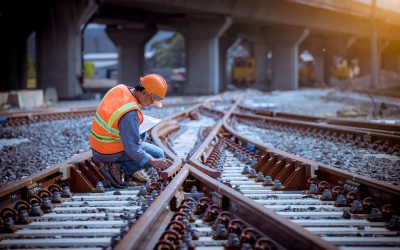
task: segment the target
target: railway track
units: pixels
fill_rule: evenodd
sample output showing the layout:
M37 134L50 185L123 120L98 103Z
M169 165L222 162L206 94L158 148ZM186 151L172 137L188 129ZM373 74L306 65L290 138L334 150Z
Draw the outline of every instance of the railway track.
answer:
M0 112L0 126L5 127L10 127L30 124L45 121L49 121L69 119L73 119L85 117L92 117L96 111L97 107L90 107L88 108L57 108L37 110L26 112ZM178 106L182 107L186 107L193 106L199 102L195 100L189 100L185 99L182 101L167 102L164 104L164 108L163 112L169 112L164 109L166 108L170 108ZM148 108L144 109L147 110Z
M0 113L0 117L2 117L2 121L1 126L4 127L10 127L30 124L39 122L44 121L51 121L58 120L79 118L93 116L97 108L93 107L94 108L82 108L60 109L48 109L35 111L25 112L20 112L12 113L6 112Z
M198 108L192 109L190 111L166 121L160 126L165 126L164 130L160 131L164 134L157 136L158 130L157 128L153 130L154 137L161 139L168 148L170 150L183 160L186 160L187 156L191 154L199 143L203 139L207 136L209 129L213 127L222 116L221 112L216 112L200 106Z
M280 217L270 213L256 204L249 202L232 189L217 181L210 178L205 174L189 165L185 165L154 203L148 208L153 213L146 213L138 220L136 225L114 249L230 249L289 249L295 246L306 249L336 249L329 243L325 242L294 224L283 222ZM265 223L259 223L261 219Z
M154 173L154 169L148 172L149 178L153 177L153 182L149 183L144 188L133 187L122 190L104 190L101 183L104 179L91 161L90 151L78 157L34 175L29 178L20 180L14 184L0 189L1 195L1 205L2 231L0 244L1 248L18 248L22 247L31 248L39 247L58 248L70 247L77 248L101 248L113 246L134 223L137 218L144 212L158 194L163 185L163 179L157 179L158 175ZM193 108L185 114L196 114L195 121L180 121L181 127L197 129L199 133L202 129L201 124L208 126L207 121L211 125L222 116L221 113L202 106ZM58 185L69 187L75 196L62 198L58 196L65 190ZM173 169L181 165L180 158L171 167ZM152 190L152 185L158 186L159 190ZM70 245L71 239L76 239ZM177 118L183 116L178 114ZM196 133L194 138L198 138Z
M287 218L311 232L320 235L322 239L332 243L343 249L366 249L370 248L395 249L400 247L398 210L400 206L400 189L392 185L361 176L338 170L323 164L305 159L280 150L268 148L256 141L252 141L236 132L225 119L223 126L216 128L205 143L201 147L206 152L194 154L190 161L198 169L216 178L240 192L245 196Z
M82 117L74 119L70 118L78 113L72 112L61 116L56 109L52 112L48 111L49 116L39 118L38 116L29 123L24 125L7 126L1 129L0 136L0 169L4 176L0 181L0 187L8 184L52 166L67 159L75 154L82 153L90 149L87 138L87 134L91 124L92 114L92 110L83 115L81 109L77 109ZM191 108L194 104L193 101L197 101L201 98L197 98L194 100L188 100L169 102L163 109L153 108L146 108L145 113L151 116L162 119ZM56 120L48 121L47 118L56 118L65 118L62 120ZM33 114L26 117L36 117ZM18 170L13 166L18 165Z
M322 117L289 113L275 112L270 110L253 108L245 105L239 105L238 109L241 113L257 115L276 118L280 118L292 120L296 120L315 123L320 124L324 124L337 125L346 128L356 129L368 132L379 133L384 133L394 135L400 135L400 125L396 124L389 124L374 122L365 121L350 119L327 117Z
M152 140L160 147L172 158L176 157L178 162L186 163L189 157L197 150L199 146L206 138L215 125L220 124L223 116L227 109L231 109L232 101L222 101L219 99L215 99L206 103L198 105L186 111L166 119L156 126L151 132ZM162 178L169 178L180 169L175 167L180 165L174 165L169 168L169 170L164 172ZM170 176L163 176L168 173Z
M238 133L250 139L293 154L303 156L303 157L358 174L364 175L396 185L400 184L398 177L400 174L400 136L383 133L377 133L364 131L340 126L325 124L315 124L317 123L253 115L234 113L229 120L230 126Z
M164 120L151 131L151 139L166 152L167 157L173 161L173 165L161 172L147 170L149 181L144 187L130 187L118 190L102 188L100 183L104 179L91 159L89 152L0 189L1 223L0 248L59 249L77 248L82 249L273 249L335 249L339 247L344 249L395 248L400 247L399 197L400 189L392 185L341 170L276 149L267 147L262 143L253 140L244 133L238 133L235 123L241 119L248 119L249 115L234 113L238 103L234 98L210 100ZM255 130L254 123L249 123L249 130ZM373 142L376 135L368 133ZM38 214L38 207L46 211ZM391 140L389 146L394 148L395 144ZM69 196L66 187L73 193ZM361 129L351 133L362 133ZM250 117L252 122L258 117ZM395 154L384 149L387 154Z
M1 189L1 200L3 208L0 213L2 220L2 232L0 236L0 248L4 249L27 248L62 248L101 249L112 246L134 225L138 217L142 215L158 195L158 191L162 190L163 180L157 180L154 168L148 171L148 177L153 179L157 185L150 186L150 182L146 187L130 187L123 190L104 189L101 182L105 179L99 172L97 166L91 161L90 152L78 156L70 161L36 175L29 180L17 182L16 185Z

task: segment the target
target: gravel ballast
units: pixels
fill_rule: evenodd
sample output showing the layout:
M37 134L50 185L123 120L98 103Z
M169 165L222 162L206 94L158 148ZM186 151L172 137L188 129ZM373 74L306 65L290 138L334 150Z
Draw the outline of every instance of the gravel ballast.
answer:
M327 140L302 134L296 131L283 131L283 129L275 128L271 127L267 129L253 126L246 124L237 122L234 126L235 130L242 135L247 137L252 140L260 142L269 147L276 148L298 156L318 162L363 176L390 183L397 186L400 185L400 157L395 155L390 155L377 152L371 149L358 147L351 144Z

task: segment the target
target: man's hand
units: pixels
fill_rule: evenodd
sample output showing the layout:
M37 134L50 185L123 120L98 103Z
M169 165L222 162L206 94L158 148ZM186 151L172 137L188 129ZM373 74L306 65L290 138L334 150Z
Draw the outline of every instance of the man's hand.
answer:
M158 169L163 170L171 165L172 165L172 161L168 159L164 158L157 159L153 158L154 159L149 160L149 164L153 166L154 168Z

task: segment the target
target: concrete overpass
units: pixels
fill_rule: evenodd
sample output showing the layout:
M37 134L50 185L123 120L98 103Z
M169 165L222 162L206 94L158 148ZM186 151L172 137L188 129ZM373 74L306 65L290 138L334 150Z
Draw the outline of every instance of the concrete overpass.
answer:
M272 89L298 89L298 50L307 49L318 59L320 80L329 79L330 58L336 54L352 54L361 58L365 72L372 74L373 84L378 84L379 65L381 60L385 62L385 67L399 70L400 38L400 14L380 8L375 8L357 1L287 0L201 0L105 0L101 1L89 0L63 0L49 1L30 3L15 1L1 5L1 29L6 42L2 49L3 56L1 71L2 90L21 88L26 78L24 71L25 67L26 39L32 32L36 31L37 77L40 88L55 86L61 97L75 97L81 93L80 84L82 80L82 41L82 29L87 22L106 23L108 35L119 49L119 82L130 83L139 78L143 71L143 45L160 29L173 30L183 33L186 42L187 76L186 93L211 94L219 92L224 79L222 72L226 50L238 37L246 38L252 43L257 64L257 84L262 86L265 82L265 56L268 51L272 51ZM16 20L27 20L23 25L15 26Z

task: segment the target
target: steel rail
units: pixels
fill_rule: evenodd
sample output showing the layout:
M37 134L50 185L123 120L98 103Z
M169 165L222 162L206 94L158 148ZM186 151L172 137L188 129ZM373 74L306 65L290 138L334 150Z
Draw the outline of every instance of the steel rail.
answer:
M255 120L265 122L271 122L269 123L288 125L305 129L314 129L326 131L333 132L346 135L347 134L351 134L355 136L355 137L359 136L361 138L368 138L369 142L381 141L381 143L390 142L391 146L400 145L400 135L391 135L384 133L378 133L360 130L356 128L352 128L335 125L327 124L319 124L311 122L302 121L290 119L278 118L247 114L239 113L234 113L233 116L250 120Z
M353 244L360 244L360 246L395 246L398 239L395 232L387 230L384 222L370 222L361 220L373 215L363 211L359 214L352 212L354 205L348 211L351 220L347 222L347 220L323 219L330 216L341 218L344 214L345 209L329 206L329 202L322 199L322 193L310 193L307 189L307 179L318 178L321 184L324 182L329 183L330 187L337 186L358 190L357 199L362 200L363 209L368 199L375 204L390 204L394 214L398 213L400 206L400 188L395 186L361 176L338 170L328 166L296 156L292 155L280 150L271 149L263 145L237 134L233 129L229 129L229 125L225 122L224 126L208 145L211 151L215 151L215 142L224 138L243 148L242 154L244 155L246 146L258 148L259 155L264 155L258 161L256 165L248 165L257 170L268 168L268 172L262 172L263 176L272 173L272 181L276 181L279 176L284 179L282 189L276 188L274 183L272 188L263 187L262 182L255 182L255 177L249 179L238 168L243 165L238 160L223 167L219 180L229 185L238 185L235 189L243 184L245 189L239 191L258 202L289 218L304 225L309 225L307 229L322 235L327 234L331 237L322 237L322 239L332 242L339 246L355 246ZM346 238L345 235L353 235L358 232L377 236L377 242L373 242L373 237L357 243L357 238ZM285 177L285 172L292 163L300 169L305 169L296 176L296 167L289 177ZM313 207L318 211L304 212L284 212L286 208L290 211L292 206L294 211ZM304 216L316 219L310 221L298 220ZM376 231L361 231L364 228L377 227ZM319 208L331 210L337 212L318 212ZM205 173L209 172L198 165L196 169ZM350 231L355 227L362 224L360 231ZM286 166L280 166L280 159L285 162ZM346 229L338 229L333 226L346 227ZM319 225L326 228L319 228L312 225ZM338 234L337 238L330 236ZM391 236L385 239L384 235ZM274 157L278 157L275 163ZM234 179L229 182L232 176ZM289 198L294 196L298 198ZM318 216L322 218L317 220Z
M176 121L182 119L187 116L192 112L202 106L202 104L198 104L188 110L174 115L169 117L170 118L165 119L155 126L151 131L151 136L154 143L161 148L170 159L173 159L174 164L169 167L161 172L160 176L166 181L178 172L182 165L182 160L170 150L170 148L165 145L161 140L161 138L170 133L178 129Z
M225 114L221 121L218 122L208 136L200 146L199 146L197 151L193 153L193 154L189 159L189 163L193 166L200 169L206 173L208 175L214 178L218 178L220 176L220 172L216 171L216 170L209 167L202 163L200 160L201 157L205 158L209 157L208 156L211 152L209 149L209 144L212 138L214 138L223 125L223 120L227 119L235 109L237 106L240 100L237 100L232 106Z
M171 218L165 211L171 210L175 211L183 198L182 193L185 180L190 176L195 178L195 185L200 186L199 190L204 190L204 195L213 197L212 200L218 200L221 207L236 215L263 234L269 237L286 248L290 249L294 247L298 247L306 249L336 249L335 246L322 240L313 234L303 229L299 226L278 215L236 192L230 188L211 178L207 175L187 164L182 169L152 205L148 209L144 215L139 219L131 231L118 244L114 249L153 249L159 239L161 234L160 227L165 228L169 218ZM260 223L260 220L267 222L268 223ZM189 182L193 183L192 178Z
M93 116L97 109L97 107L91 107L87 108L53 108L37 110L33 110L28 112L0 112L1 121L0 125L4 127L10 126L21 125L29 124L42 121L47 121L67 119ZM188 105L200 103L198 101L188 100L182 100L184 101L170 102L166 102L163 107L173 107L181 105Z
M70 174L69 171L69 167L75 163L91 157L91 150L73 157L55 166L48 168L12 183L12 184L4 186L0 188L0 206L3 207L13 202L17 199L26 198L28 187L38 183L43 183L43 188L52 184L62 178L68 178ZM42 117L57 115L58 113L67 114L69 113L76 114L96 112L96 108L71 108L69 109L56 109L36 111L32 112L14 113L0 113L3 115L5 114L12 118L21 119L29 118L36 121ZM168 175L172 176L175 173L171 170L181 167L181 163L180 159L171 158L173 161L173 165L166 170L162 172L162 176ZM182 102L167 103L166 106L175 106L194 102L190 100L186 100ZM186 111L164 118L164 120L169 120L173 117L178 116ZM217 97L211 99L207 98L204 102L209 102L217 100L219 98ZM158 136L153 136L153 140L159 141ZM192 109L202 104L197 104ZM163 148L164 150L168 150L167 148ZM166 154L171 156L174 154Z
M91 196L91 193L102 193L105 191L98 190L95 181L104 180L104 178L91 161L91 151L87 151L51 168L44 170L25 179L20 180L12 184L0 188L0 205L3 216L9 216L14 206L38 193L49 192L48 188L61 183L69 185L72 191L76 193L82 200L82 204L76 208L77 202L72 199L63 204L70 204L74 207L55 205L57 211L66 211L64 212L72 211L71 218L78 218L89 219L89 216L101 218L101 213L95 214L79 214L79 212L89 209L95 211L97 206L104 206L99 208L101 211L104 209L112 211L117 211L117 213L110 212L110 216L119 216L118 210L125 212L134 208L129 205L133 199L138 199L132 197L116 199L111 195L105 194L98 196ZM0 245L5 246L20 246L24 244L23 238L30 233L43 237L49 233L44 230L30 231L28 225L28 230L18 230L16 234L11 233L2 235L8 239L0 242ZM96 241L86 240L86 237L93 237L96 233L100 234L101 229L96 229L91 236L89 232L82 232L82 239L75 242L72 246L79 246L79 244L87 244L91 246L106 246L110 244L108 236L114 234L116 229L110 230L106 233L107 237L103 238L96 243ZM79 229L63 230L62 224L57 221L46 223L43 227L55 227L61 235L69 235L73 236L78 234ZM179 169L183 162L178 158L169 158L173 160L173 164L169 169ZM64 246L65 240L48 240L49 246ZM46 244L46 241L38 238L30 242L28 246L37 246L41 244ZM87 222L70 221L71 226L89 225ZM59 215L52 212L48 215L57 219L62 219L63 212ZM170 173L168 169L162 172L172 178L176 173ZM132 191L122 189L113 193L132 193ZM92 173L86 172L85 166L92 169ZM113 224L124 227L124 223L117 223L118 221ZM34 220L42 220L41 217L34 217ZM111 238L111 244L118 241ZM40 226L35 224L36 229L42 229ZM88 194L84 196L78 194L83 192ZM19 229L24 229L24 226L18 226ZM134 194L138 194L138 190L133 192ZM20 236L22 240L15 240ZM89 199L87 202L82 199ZM164 182L166 186L169 182ZM102 223L107 227L107 223ZM171 116L165 119L169 119L173 116ZM119 208L117 204L121 204Z
M0 247L12 248L24 246L29 247L72 247L79 248L87 246L98 247L106 247L112 245L135 223L134 216L138 216L136 209L145 210L151 201L149 197L154 197L154 192L161 187L160 181L154 189L152 184L145 187L146 199L142 198L144 185L140 191L137 187L129 187L119 190L111 189L105 190L97 186L104 178L91 161L90 151L73 158L66 162L55 167L49 171L43 171L36 180L35 186L25 186L16 190L27 195L3 207L3 203L1 212L2 220ZM65 196L63 187L63 196L56 200L56 192L61 192L60 182L68 185L73 193ZM17 228L7 226L6 220L10 215L16 223L20 223ZM23 217L23 210L28 212L30 217L25 217L24 222L19 222ZM63 237L55 239L53 234L63 236ZM58 170L58 175L51 174ZM46 198L51 198L48 204ZM47 212L43 214L40 208ZM104 216L109 223L104 222ZM51 232L45 228L51 228ZM92 237L101 237L96 239ZM63 223L66 219L68 222Z
M9 185L6 185L0 188L0 207L11 206L16 200L23 199L27 198L30 190L36 187L45 188L63 179L67 179L71 176L70 167L74 164L91 158L91 151L87 151L83 153L75 156L57 165L43 170L26 178L16 181Z
M45 169L28 177L18 180L9 185L6 185L0 188L0 204L2 208L4 205L8 205L16 199L27 197L27 191L29 186L42 182L43 188L52 184L62 178L66 178L70 177L70 168L74 163L82 161L91 157L91 150L75 156L55 166ZM85 112L95 112L97 108L71 108L69 109L57 109L45 110L23 113L24 114L14 113L0 113L3 115L5 114L15 118L36 116L39 117L42 115L53 115L59 112L65 113L72 112L72 113L76 112L80 113ZM168 106L182 105L184 103L192 103L194 102L185 100L182 102L176 102L165 105ZM182 112L163 119L165 120L169 120L186 112ZM205 102L209 102L216 101L219 97L215 97L211 99L207 98ZM174 161L173 167L181 164L180 162L171 157ZM157 135L151 139L158 140ZM163 175L169 172L165 170ZM197 104L196 107L202 104Z
M234 172L227 172L224 176L220 176L223 172L212 166L217 161L216 157L212 159L208 165L204 163L210 159L210 155L219 157L220 153L212 154L215 150L219 140L222 138L229 138L237 143L238 146L242 145L244 148L248 145L257 148L260 155L268 156L268 161L259 159L256 165L253 165L254 168L266 166L273 156L279 159L288 159L284 161L295 163L295 166L304 167L305 170L303 174L292 180L297 182L302 179L305 183L307 178L316 177L333 185L341 185L345 184L358 189L360 199L372 199L380 204L391 204L394 212L400 210L400 188L386 183L338 169L317 162L293 155L278 149L269 148L261 143L256 142L248 138L237 133L229 124L230 119L239 114L234 113L226 115L222 121L222 126L216 126L212 132L199 149L190 159L190 164L200 171L224 182L228 175L237 176L241 176L239 171L238 175L233 175ZM331 241L338 245L355 244L350 238L332 237L323 237L323 239ZM367 241L359 243L365 245L394 244L395 238L386 238L387 242L376 243ZM303 191L307 184L303 183L302 185L295 184L289 189L284 190L299 190ZM264 193L274 196L274 192L260 191L262 192L254 194L254 198L259 197ZM329 233L320 228L311 229L309 230L322 230L320 234ZM280 163L278 159L276 165L273 161L272 169ZM383 233L390 234L383 229L376 234ZM375 224L370 222L365 224L367 227ZM364 223L356 220L352 224ZM293 207L297 206L298 202L293 202ZM345 224L342 220L338 225ZM324 223L333 223L331 220ZM308 123L300 123L304 126ZM282 170L278 176L282 176ZM245 192L249 192L254 189L250 189ZM276 204L273 208L278 209ZM368 234L375 234L372 231ZM384 240L384 238L379 238L379 240Z
M400 187L395 186L384 182L348 172L348 171L338 169L322 163L313 161L275 148L271 148L261 143L254 141L247 137L239 134L229 125L229 117L223 121L223 128L235 137L243 141L244 142L253 144L263 152L269 152L274 153L281 156L285 158L289 158L295 161L303 163L311 168L316 171L325 178L332 179L336 178L342 180L350 180L358 183L362 185L362 189L365 190L366 194L375 195L373 196L380 197L375 192L390 194L390 201L400 200Z
M143 215L138 220L135 225L115 247L116 250L135 249L152 249L151 244L153 239L153 247L155 244L153 237L155 236L158 240L159 234L154 235L154 232L159 231L160 221L164 221L169 217L166 213L169 209L169 204L172 198L175 196L178 189L183 183L189 173L188 169L184 168L178 173L163 191L159 197L153 202Z
M220 206L243 219L260 233L268 236L286 248L337 249L334 245L294 224L281 215L276 214L263 206L237 192L227 185L208 177L221 178L221 172L203 163L209 158L215 148L215 143L223 138L229 138L243 146L250 145L255 146L261 155L278 155L281 159L285 158L298 163L307 169L306 175L311 177L316 175L323 180L335 183L350 180L359 184L360 194L363 198L368 195L383 202L392 201L396 209L398 204L394 202L400 200L400 190L392 185L383 185L379 182L371 184L368 178L351 174L278 150L268 148L236 133L229 125L230 118L239 115L232 113L239 102L235 102L229 110L225 112L223 118L215 124L213 129L199 146L197 151L189 158L189 162L192 166L186 165L181 169L182 160L169 149L161 137L166 136L177 129L175 122L188 116L191 112L183 112L165 119L151 131L151 136L154 142L166 152L168 158L173 159L173 165L159 174L165 179L166 188L161 190L158 196L124 235L121 240L116 240L116 249L152 249L156 244L166 225L171 218L171 211L176 210L183 198L183 191L194 184L208 196L217 201ZM23 199L36 187L45 188L59 181L67 181L76 185L81 182L76 179L80 176L76 171L76 165L90 159L90 152L87 152L52 168L43 171L29 179L15 183L15 187L0 189L0 196L2 200L1 208L5 204L9 205L13 203L18 195ZM216 111L211 108L198 105L190 110L204 109L214 113L222 114L222 111ZM102 244L108 244L106 239ZM260 223L260 221L267 221L267 223Z
M355 120L353 119L338 118L328 117L324 117L305 115L290 113L276 112L268 110L252 108L242 104L239 104L238 109L239 111L242 110L246 112L250 112L252 114L269 117L278 118L298 120L302 121L313 122L319 124L327 124L344 126L350 128L356 129L378 133L385 133L393 135L400 135L400 125L394 124L384 124L376 122Z
M163 149L168 157L174 160L174 164L169 167L165 170L160 173L161 177L165 180L169 179L178 172L181 166L182 160L167 146L163 140L165 137L179 129L179 121L196 114L202 109L211 110L209 111L217 113L221 115L223 115L220 111L211 109L209 106L211 106L215 103L219 102L221 98L217 97L209 99L204 103L199 104L183 112L174 115L164 120L158 124L152 129L151 134L153 140L156 145Z
M229 126L229 117L223 120L223 126L219 128L219 131L213 131L214 138L208 138L203 148L208 148L209 151L213 151L217 141L224 137L235 142L238 146L242 145L243 148L249 145L258 149L259 154L265 156L270 155L265 160L259 159L257 163L253 168L262 169L269 165L270 173L274 171L279 168L279 160L270 165L268 162L275 157L279 159L286 159L286 164L293 163L299 167L305 167L303 174L292 180L298 182L302 180L302 184L295 184L289 189L282 189L285 190L297 190L305 192L307 178L317 178L323 182L332 183L331 187L335 185L350 185L349 187L358 189L358 199L363 199L363 202L370 198L379 204L391 204L393 211L399 211L400 207L400 188L393 185L378 181L369 178L333 168L329 166L297 156L288 153L280 150L269 148L262 144L254 141L237 133ZM378 238L383 241L375 242L369 241L369 239L355 243L356 238L326 237L321 237L325 240L331 241L338 245L348 246L346 244L359 244L363 246L373 246L383 244L391 245L396 244L396 238ZM375 226L374 222L364 222L361 220L351 220L348 224L344 221L325 220L325 222L320 221L321 226L329 225L331 223L341 226L347 225L347 226L362 224L369 228ZM263 188L260 191L253 194L252 198L256 199L264 194L276 197L285 196L285 191L281 195L278 191L275 196L273 190L267 191ZM284 209L282 207L301 207L301 200L292 200L291 204L288 199L285 206L274 205L270 208L277 209ZM217 175L225 184L225 180L228 176L237 176L241 180L246 177L240 174L240 170L235 170L239 172L235 175L231 172L238 168L233 167L229 172L225 173L225 176ZM254 179L249 179L248 184L253 187L245 191L244 196L256 191L257 182L254 183ZM384 228L376 230L377 235L383 234L394 235ZM210 171L204 168L204 163L194 166L205 174ZM311 228L307 229L317 232L316 230L322 230L319 234L329 233L329 226L325 230L318 228ZM348 215L355 218L366 218L366 215L355 215ZM340 234L334 227L329 235ZM198 161L204 162L208 159L201 159L197 153ZM311 223L304 222L300 222L305 225L313 225L318 223ZM286 194L289 198L292 192L288 191ZM280 200L273 201L267 204L274 204ZM374 235L373 230L365 233ZM341 234L350 234L350 228L349 230ZM283 170L277 175L282 177ZM217 170L211 166L206 166L209 168ZM235 183L240 183L245 181L235 181ZM327 203L321 203L325 208ZM307 192L302 195L308 197ZM305 207L310 207L310 205L302 205ZM291 195L296 197L296 192ZM275 176L271 180L276 181ZM322 193L318 193L318 198ZM300 198L302 194L297 194Z

